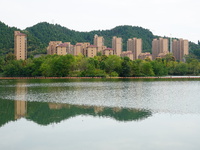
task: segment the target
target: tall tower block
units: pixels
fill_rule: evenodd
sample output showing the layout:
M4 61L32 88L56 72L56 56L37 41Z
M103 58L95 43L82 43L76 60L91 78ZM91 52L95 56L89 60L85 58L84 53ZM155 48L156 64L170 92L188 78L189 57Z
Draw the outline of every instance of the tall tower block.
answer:
M138 59L138 57L142 52L142 39L132 38L134 39L128 39L127 44L127 51L131 51L133 54L133 58L134 60Z
M114 55L120 56L122 53L122 38L118 37L118 39L115 35L112 39L112 49L114 49Z
M14 31L14 53L16 57L17 61L18 60L22 59L23 60L27 59L27 38L26 34L20 33L20 31Z

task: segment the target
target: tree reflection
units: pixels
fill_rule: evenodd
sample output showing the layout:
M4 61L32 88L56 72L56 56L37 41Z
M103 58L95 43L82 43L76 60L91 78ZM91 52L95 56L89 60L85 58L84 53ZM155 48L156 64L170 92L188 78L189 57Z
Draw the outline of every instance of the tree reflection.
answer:
M125 122L130 121L139 121L144 119L152 115L152 114L149 110L131 109L116 107L110 108L112 107L94 106L79 105L61 104L57 103L37 102L30 102L14 100L15 101L9 100L4 100L0 99L0 126L1 126L7 123L7 122L19 119L22 117L41 125L48 125L52 123L58 123L64 120L81 115L88 116L88 115L92 116L97 117L111 118L116 120Z

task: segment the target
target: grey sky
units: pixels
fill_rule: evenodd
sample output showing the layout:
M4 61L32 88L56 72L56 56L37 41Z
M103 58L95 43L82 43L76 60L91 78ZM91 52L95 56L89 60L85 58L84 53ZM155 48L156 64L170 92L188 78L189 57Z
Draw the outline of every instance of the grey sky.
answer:
M151 30L155 35L166 36L170 36L170 33L174 37L187 39L196 43L200 38L200 29L199 31L200 23L199 15L200 13L200 0L55 0L34 0L30 1L26 0L0 0L0 21L1 21L10 26L14 26L19 28L24 29L40 22L46 21L50 23L56 23L66 27L73 30L82 31L101 30L114 28L116 26L121 25L125 25L140 26Z

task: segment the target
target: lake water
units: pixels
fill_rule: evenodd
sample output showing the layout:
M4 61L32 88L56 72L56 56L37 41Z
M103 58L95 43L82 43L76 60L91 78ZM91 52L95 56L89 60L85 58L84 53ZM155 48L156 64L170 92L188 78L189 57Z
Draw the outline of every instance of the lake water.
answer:
M185 80L181 79L177 80L173 79L166 80L162 79L143 80L119 79L112 79L52 80L0 80L0 149L3 150L61 150L65 149L82 150L133 150L199 150L200 146L199 140L200 138L200 79L195 79Z

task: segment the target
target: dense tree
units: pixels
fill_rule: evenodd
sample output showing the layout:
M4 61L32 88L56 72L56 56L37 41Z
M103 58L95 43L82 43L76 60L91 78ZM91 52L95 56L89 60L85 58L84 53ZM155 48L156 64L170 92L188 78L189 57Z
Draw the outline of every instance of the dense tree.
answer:
M71 69L72 65L74 61L74 57L71 55L67 55L63 56L53 55L53 56L46 59L42 64L40 68L42 72L43 77L44 76L51 77L53 76L62 77L68 76Z
M198 75L200 70L200 64L197 59L194 59L188 64L189 74L195 75Z
M133 60L132 67L132 76L143 76L141 72L141 66L143 61L139 59L134 61Z
M49 55L43 56L36 58L30 58L26 60L15 60L15 57L13 57L13 54L8 54L6 58L0 57L0 72L3 72L3 76L18 77L27 77L25 76L32 77L38 76L55 77L64 77L68 76L79 77L104 77L109 76L114 77L118 76L122 77L141 76L153 76L176 75L199 75L200 71L200 63L197 59L191 58L186 61L186 63L182 62L178 62L171 59L160 58L152 61L148 59L144 60L139 59L132 61L127 57L121 58L119 56L113 55L108 56L108 57L104 55L100 56L96 56L93 58L84 57L83 55L74 56L72 55Z
M176 64L174 72L174 75L186 75L186 74L188 71L188 64L186 63L181 63L183 62Z
M153 71L153 68L150 62L146 61L143 61L141 65L141 74L144 76L154 76L155 75Z
M113 55L112 55L108 56L108 57L105 61L105 69L106 73L110 74L110 76L112 72L115 72L119 74L120 73L121 65L121 60L119 56Z
M161 76L169 74L168 73L167 67L161 62L156 60L151 62L155 76Z
M130 77L131 75L131 62L129 58L130 57L125 57L122 59L121 70L120 76L123 77Z
M24 76L23 67L23 60L17 61L19 60L13 60L11 61L6 65L3 67L3 72L4 76L13 77L17 77Z

